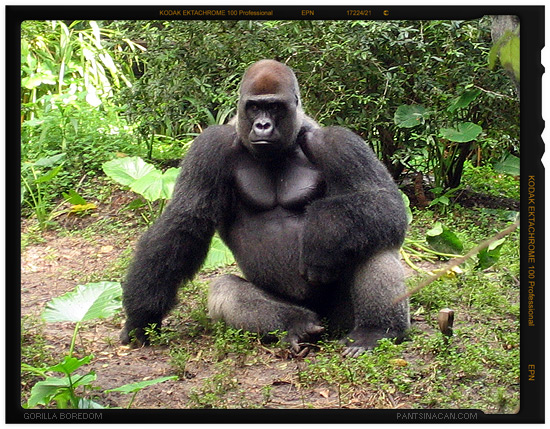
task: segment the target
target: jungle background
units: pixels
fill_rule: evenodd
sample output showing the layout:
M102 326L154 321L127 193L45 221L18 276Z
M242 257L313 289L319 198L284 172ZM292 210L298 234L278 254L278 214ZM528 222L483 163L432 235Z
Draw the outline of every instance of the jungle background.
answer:
M519 87L519 27L491 36L492 18L469 21L24 21L21 30L21 357L22 405L32 408L89 408L112 407L155 408L470 408L492 413L516 413L519 400L519 230L496 242L411 297L412 328L408 340L400 344L384 339L375 350L350 360L340 356L341 344L323 338L305 359L291 358L283 343L264 344L258 336L209 321L205 307L208 281L220 273L238 270L228 249L215 237L209 256L196 280L181 287L180 302L149 348L132 349L119 345L118 334L123 322L119 289L138 237L156 218L170 198L179 163L194 138L208 126L227 122L235 113L239 83L245 68L262 57L286 62L298 75L305 112L324 126L339 125L352 129L372 147L396 179L410 212L410 232L401 252L411 288L446 263L512 224L519 210ZM446 308L454 310L452 336L438 328L439 311Z

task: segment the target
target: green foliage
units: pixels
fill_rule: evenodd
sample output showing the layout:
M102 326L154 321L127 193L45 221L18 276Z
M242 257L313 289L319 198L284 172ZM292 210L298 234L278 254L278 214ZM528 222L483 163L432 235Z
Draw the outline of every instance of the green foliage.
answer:
M57 298L52 299L46 306L43 315L44 320L48 322L55 322L68 321L80 323L90 320L110 317L120 310L122 306L121 302L122 290L120 284L116 282L102 282L98 283L89 283L85 285L78 285L75 290Z
M204 269L214 269L225 266L233 264L235 261L234 257L232 253L219 236L215 235L212 240L209 252L203 266Z
M48 183L52 181L62 169L64 154L58 154L53 156L41 158L34 162L23 162L21 169L21 204L25 204L31 207L38 221L40 228L43 229L49 220L49 214Z
M463 122L458 124L456 128L442 128L440 131L440 136L452 142L464 143L469 142L476 139L481 133L483 131L481 127L477 125L470 122Z
M412 128L425 123L425 119L428 117L431 112L427 111L425 107L420 105L402 105L397 108L394 117L394 121L397 126L401 128Z
M149 223L157 217L162 211L167 200L171 198L180 168L170 168L163 173L151 164L147 163L138 157L123 157L125 158L114 159L103 164L103 170L110 178L125 186L129 186L131 190L143 196L145 199L150 210L151 217L144 219ZM156 211L151 203L159 199L161 200L158 208Z
M515 199L519 201L520 197L519 177L519 159L510 154L505 160L492 166L486 165L475 167L467 160L464 165L464 180L472 190L478 192L498 197L505 197Z
M121 309L121 298L122 290L120 284L115 282L102 282L78 285L76 289L48 302L42 317L49 322L71 321L76 323L69 352L60 363L46 367L35 367L22 362L21 371L34 373L46 379L37 383L32 387L30 396L25 407L30 408L40 405L47 406L54 401L58 408L100 409L104 407L96 402L85 397L87 391L94 389L93 384L97 377L93 370L80 375L77 371L90 363L94 356L91 354L79 359L73 356L74 345L81 322L111 317ZM138 392L146 387L169 380L177 379L177 376L170 376L125 385L105 392L134 393L127 407L130 408ZM48 373L62 373L63 377L52 377ZM76 391L81 389L82 393Z
M38 159L61 153L65 154L66 170L56 178L56 185L67 188L74 187L84 172L91 175L100 168L102 162L112 157L114 153L123 150L134 150L129 126L119 116L120 107L112 103L112 95L123 86L130 85L128 56L121 54L123 46L135 47L130 41L123 41L121 36L111 30L100 29L96 22L73 21L69 26L62 21L25 21L22 25L21 54L22 90L22 131L21 152L23 161Z
M127 407L129 409L133 403L137 394L144 388L170 380L176 380L179 378L176 376L168 376L166 377L162 377L151 380L147 380L139 382L124 385L114 389L110 389L105 391L105 393L115 392L119 392L124 394L128 394L133 393L132 397Z
M110 317L121 308L120 298L122 291L119 283L105 282L76 286L76 290L54 299L47 304L43 317L48 322L70 321L76 323L68 355L58 364L44 368L36 368L26 365L22 365L22 370L33 371L43 375L46 379L37 383L32 388L30 397L26 405L28 408L38 405L47 405L52 401L56 403L58 408L103 408L98 404L77 394L77 388L82 387L85 391L92 388L92 383L96 378L95 371L89 371L81 376L75 372L93 359L93 355L89 355L80 359L73 357L74 346L81 322L99 318ZM52 372L62 373L63 377L53 377L46 374Z
M248 354L252 352L253 348L253 341L258 339L258 335L241 329L237 329L227 326L222 322L218 322L213 325L214 331L214 344L217 358L221 359L232 353Z
M507 154L503 160L495 164L494 163L494 168L495 172L509 174L509 175L518 176L520 175L520 159L512 154Z
M103 408L102 406L90 400L86 400L82 397L77 395L76 390L79 386L85 389L91 388L91 384L96 379L96 375L92 370L83 375L78 375L73 373L82 366L89 363L94 356L90 355L80 359L66 356L61 363L48 368L43 369L44 372L59 372L65 374L64 378L47 376L44 381L40 381L33 386L30 397L25 408L32 408L38 405L48 405L52 401L56 403L58 408Z
M434 174L434 189L438 189L440 193L450 188L455 188L460 185L464 163L472 148L472 141L478 139L483 130L479 125L462 119L466 117L465 111L482 91L475 89L465 89L461 95L452 100L446 109L428 111L421 105L403 105L398 107L394 116L395 126L404 129L405 135L410 136L406 157L400 161L415 171L422 171L425 175ZM443 127L444 124L451 124L453 127ZM409 130L421 126L419 130ZM441 199L437 202L449 203Z
M441 253L452 254L460 254L463 250L463 245L459 238L452 231L441 224L441 222L437 222L431 230L427 231L426 236L427 241L433 249Z

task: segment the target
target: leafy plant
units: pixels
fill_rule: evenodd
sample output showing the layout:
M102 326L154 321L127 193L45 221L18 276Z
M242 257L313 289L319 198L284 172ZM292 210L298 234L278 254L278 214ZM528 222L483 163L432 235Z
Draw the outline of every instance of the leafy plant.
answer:
M459 238L452 231L441 224L441 222L437 222L432 229L426 232L426 240L434 250L438 251L441 255L448 254L451 256L458 256L463 250L463 245Z
M477 124L459 119L461 110L467 108L482 91L475 89L465 89L460 96L452 100L445 111L430 111L421 105L402 105L397 108L394 117L394 122L397 127L404 129L412 129L421 126L419 134L409 131L411 135L411 140L416 146L418 150L415 162L419 162L424 174L432 173L434 177L434 187L443 190L459 187L464 163L471 149L472 142L476 140L483 131L481 127ZM443 122L450 122L453 127L441 127Z
M54 299L47 304L42 317L48 322L57 322L68 321L76 323L69 351L70 358L73 353L76 339L81 323L87 321L99 318L106 318L111 316L121 309L122 305L120 299L122 294L122 290L119 283L115 282L102 282L98 283L89 283L85 285L78 285L74 291Z
M42 317L48 322L61 322L68 321L76 323L73 334L69 351L60 363L40 369L26 364L21 365L22 371L28 371L45 378L34 385L29 398L25 407L30 408L40 405L48 406L52 402L56 403L57 408L105 408L93 400L85 397L86 391L94 389L92 384L96 379L96 373L92 370L82 375L76 372L91 362L94 356L91 354L79 359L73 356L74 348L77 335L83 322L110 317L117 313L121 308L121 300L122 290L119 282L101 282L78 285L75 290L53 299L48 303ZM128 406L130 408L138 392L148 386L177 378L177 376L169 376L125 385L115 389L107 390L106 393L111 392L134 393ZM63 377L55 377L47 374L52 373L62 373ZM82 393L76 391L82 389Z
M209 252L205 261L203 267L207 269L214 269L225 266L229 265L235 262L234 256L227 246L226 246L218 235L215 235L212 240Z
M47 188L46 184L52 181L55 176L59 173L63 165L61 161L64 157L64 153L42 158L34 162L27 162L22 164L21 178L22 182L21 191L21 204L26 203L32 208L41 228L43 229L49 219L48 212L48 208L49 200L47 196Z
M76 20L67 25L64 21L26 21L22 23L21 52L22 109L21 140L22 161L44 158L60 152L65 154L65 163L67 167L56 179L56 185L61 184L60 188L75 188L84 171L87 176L93 176L103 161L110 158L118 151L124 149L130 152L132 148L131 127L118 116L120 108L112 103L113 94L123 86L131 85L131 65L121 60L132 56L120 53L136 48L130 40L124 41L121 35L111 30L101 29L97 23Z
M144 216L147 223L151 223L154 219L160 215L167 201L171 198L180 168L170 168L163 173L151 164L146 162L139 157L125 157L107 162L103 166L105 173L112 179L144 197L146 201L152 216L148 218ZM212 241L210 250L204 263L205 268L211 269L230 264L234 262L234 258L231 252L216 234ZM156 212L152 204L155 201L160 199L160 204Z
M36 383L33 387L26 407L33 407L37 405L47 405L52 401L56 403L58 408L102 408L100 405L77 394L75 389L82 387L84 392L92 387L91 383L97 378L94 370L80 376L75 372L94 358L92 354L79 359L73 357L75 342L82 322L98 318L110 317L120 310L122 290L119 283L111 282L100 282L77 286L76 290L54 299L47 304L43 317L47 322L58 322L65 321L76 322L68 354L61 363L45 368L36 368L26 365L22 365L22 370L29 370L44 376L46 380ZM64 377L54 377L45 375L50 372L62 373Z
M133 394L126 408L130 408L134 401L136 396L140 391L149 386L157 384L170 380L176 380L179 378L176 376L165 376L167 377L162 377L151 380L146 380L139 382L124 385L117 388L106 390L105 393L115 392L119 392L125 394Z
M151 164L146 162L139 157L124 157L103 163L103 170L110 178L123 185L128 187L145 198L151 214L151 218L143 217L149 223L153 221L162 211L167 200L171 197L180 168L170 168L163 173ZM155 210L152 203L160 199L160 204L157 210Z

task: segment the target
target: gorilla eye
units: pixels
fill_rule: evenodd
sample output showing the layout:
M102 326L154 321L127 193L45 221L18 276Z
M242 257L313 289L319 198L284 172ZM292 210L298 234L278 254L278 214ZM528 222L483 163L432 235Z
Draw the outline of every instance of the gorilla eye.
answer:
M285 108L285 105L282 103L273 103L271 104L270 104L269 108L272 113L279 113L284 112Z

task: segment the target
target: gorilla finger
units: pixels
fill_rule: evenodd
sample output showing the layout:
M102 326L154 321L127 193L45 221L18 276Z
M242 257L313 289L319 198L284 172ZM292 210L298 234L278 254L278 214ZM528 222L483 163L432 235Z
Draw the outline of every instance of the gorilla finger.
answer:
M301 350L302 348L297 337L292 337L294 338L289 338L288 340L290 347L290 349L293 355L297 355Z
M305 346L307 347L303 347L299 352L294 354L295 357L303 359L304 358L308 355L311 349L309 348L311 347Z
M364 347L348 347L343 351L342 356L347 357L353 357L351 358L357 357L364 353L367 349Z

